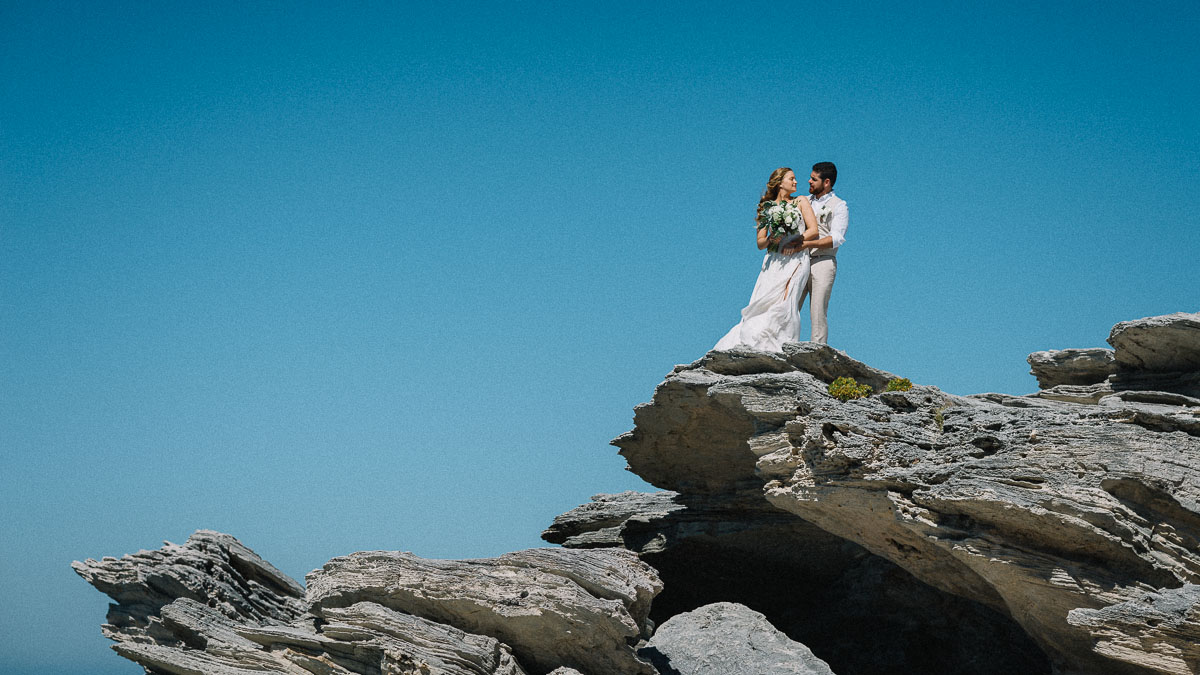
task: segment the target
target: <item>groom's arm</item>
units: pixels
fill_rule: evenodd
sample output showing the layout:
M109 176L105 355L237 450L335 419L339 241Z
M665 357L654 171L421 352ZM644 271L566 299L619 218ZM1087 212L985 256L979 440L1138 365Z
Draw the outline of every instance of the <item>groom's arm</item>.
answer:
M844 202L835 208L830 225L830 235L811 241L803 242L802 248L812 249L825 248L839 248L845 241L845 237L848 226L848 208Z

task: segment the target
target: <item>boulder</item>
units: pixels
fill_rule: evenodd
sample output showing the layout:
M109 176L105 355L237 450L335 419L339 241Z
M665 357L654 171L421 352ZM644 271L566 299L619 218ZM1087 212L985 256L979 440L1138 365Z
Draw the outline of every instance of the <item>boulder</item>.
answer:
M1103 382L1118 369L1112 349L1094 348L1096 349L1069 349L1034 352L1026 358L1031 368L1031 374L1037 378L1040 388L1046 390L1060 385L1079 386L1094 385Z
M1125 370L1157 372L1187 372L1200 371L1200 313L1176 313L1117 323L1112 329L1107 341L1114 349L1116 362Z
M742 605L730 603L715 603L675 616L661 626L641 653L652 661L661 673L680 675L710 675L716 673L724 675L834 675L830 667L803 644L793 641L770 624L763 615Z

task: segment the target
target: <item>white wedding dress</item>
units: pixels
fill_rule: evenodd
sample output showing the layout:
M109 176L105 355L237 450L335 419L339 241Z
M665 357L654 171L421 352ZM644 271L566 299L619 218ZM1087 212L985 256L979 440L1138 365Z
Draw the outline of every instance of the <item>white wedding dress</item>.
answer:
M740 348L779 352L784 342L799 342L801 329L798 299L808 281L810 270L810 254L807 249L802 252L786 256L777 252L768 252L765 257L749 303L741 312L741 321L728 332L715 346L716 351ZM780 248L801 236L796 235L780 243Z

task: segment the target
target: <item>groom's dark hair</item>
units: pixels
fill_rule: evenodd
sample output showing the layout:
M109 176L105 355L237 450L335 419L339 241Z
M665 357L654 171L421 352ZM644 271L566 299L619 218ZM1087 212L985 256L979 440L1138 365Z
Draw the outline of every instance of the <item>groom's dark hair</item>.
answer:
M812 166L812 171L817 173L820 179L824 180L826 179L830 180L831 189L836 182L837 176L837 169L833 162L818 162Z

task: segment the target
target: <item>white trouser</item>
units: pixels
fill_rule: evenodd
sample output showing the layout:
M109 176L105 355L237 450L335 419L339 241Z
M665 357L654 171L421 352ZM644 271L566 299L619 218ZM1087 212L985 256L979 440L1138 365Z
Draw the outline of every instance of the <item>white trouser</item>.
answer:
M809 280L799 297L799 307L803 306L805 299L811 295L810 308L811 330L811 341L828 344L827 311L833 285L836 277L837 269L836 257L813 257L811 264Z

